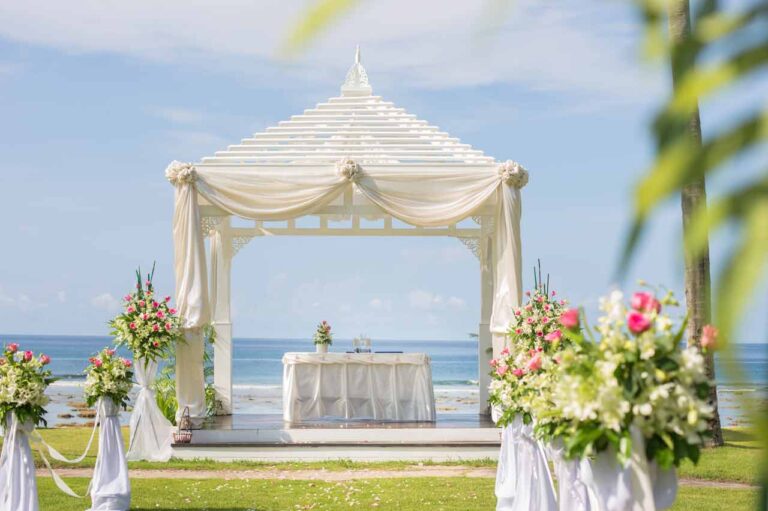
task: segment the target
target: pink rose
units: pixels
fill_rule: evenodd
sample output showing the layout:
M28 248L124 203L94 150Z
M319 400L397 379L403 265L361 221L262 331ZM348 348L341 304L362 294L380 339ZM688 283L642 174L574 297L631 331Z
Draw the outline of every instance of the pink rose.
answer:
M111 349L104 350L108 356L113 356L115 354L115 350Z
M492 359L489 361L489 365L492 367L496 367L498 364L498 360L496 359Z
M530 297L531 296L531 292L530 291L526 291L525 294L525 295Z
M543 308L544 308L545 311L549 311L551 307L550 306L549 304L545 304Z
M562 337L562 331L558 329L551 332L544 337L544 339L551 342L555 342L560 341Z
M160 319L164 318L164 313L162 311L158 311L156 314L157 318L161 318Z
M165 329L168 331L170 331L172 329L172 325L170 323L166 323L165 325Z
M540 353L536 353L528 362L526 366L528 370L532 372L541 369L542 363L542 359Z
M524 372L522 369L518 368L517 368L512 371L512 374L518 378L523 376Z
M154 347L159 347L159 342L157 341L155 341L152 343Z
M515 316L519 316L521 315L521 311L519 310L515 310L514 313Z
M517 328L516 330L515 328L515 333L518 335L522 334L522 332L523 332L521 328Z
M536 331L536 335L539 337L543 336L543 332L541 331Z
M153 330L154 332L158 332L159 331L159 327L156 323L154 326L153 324Z
M553 290L551 293L552 298L553 297L556 296L556 291Z
M528 324L532 324L533 322L533 318L529 318L531 317L527 318L527 320L526 320Z
M95 363L95 359L96 360L94 357L90 357L88 360L91 364Z
M6 347L6 351L7 351L11 353L15 353L18 349L19 345L16 343L11 343Z
M633 311L628 314L627 319L627 324L630 331L635 334L638 335L648 330L651 326L651 321L643 314L639 312Z
M159 307L159 303L157 301L153 301L152 303L152 307L154 308L158 308Z
M129 314L134 312L135 310L133 306L129 306L127 309L127 313L129 313Z
M549 318L547 317L543 317L541 321L543 325L544 324L547 324L549 322Z
M145 314L141 314L143 315L141 316L144 321L147 321L149 319L149 315L147 313L143 313Z
M713 350L717 349L717 343L719 332L717 328L712 325L707 324L702 329L702 333L700 342L702 349Z
M575 329L579 327L579 313L578 309L572 308L564 312L560 317L560 324L569 329Z
M637 311L644 312L654 312L659 313L661 309L661 304L650 292L637 292L632 295L630 306Z
M45 365L49 364L51 360L50 357L44 354L43 353L40 357L40 363L43 365Z
M125 367L129 368L132 367L132 363L131 361L127 359L123 359L122 361Z
M503 377L506 373L508 369L508 366L504 365L501 365L497 367L496 372L498 376Z
M510 352L509 347L504 347L500 353L501 356L506 356L510 354Z
M524 307L526 311L530 311L532 310L532 306L529 304Z
M123 297L124 301L131 301L131 295L126 295Z
M139 303L139 306L144 307L146 304L147 303L143 300L141 300L137 303Z
M30 361L34 356L33 352L31 351L25 351L23 355L23 359L26 361Z
M93 361L93 365L97 367L101 367L102 365L102 361L99 359L94 359Z
M171 315L175 315L177 311L175 308L171 308L170 307L169 312Z
M135 330L136 328L136 324L133 322L132 321L129 325L129 327L131 330Z
M166 303L170 302L171 301L171 297L170 296L166 296L164 299Z

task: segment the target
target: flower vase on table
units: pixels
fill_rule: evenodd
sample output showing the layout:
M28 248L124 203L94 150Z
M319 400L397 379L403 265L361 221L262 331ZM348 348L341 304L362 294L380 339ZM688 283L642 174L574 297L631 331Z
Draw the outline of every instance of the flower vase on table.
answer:
M324 320L320 323L319 323L313 337L316 350L316 353L327 353L328 349L332 342L331 326Z

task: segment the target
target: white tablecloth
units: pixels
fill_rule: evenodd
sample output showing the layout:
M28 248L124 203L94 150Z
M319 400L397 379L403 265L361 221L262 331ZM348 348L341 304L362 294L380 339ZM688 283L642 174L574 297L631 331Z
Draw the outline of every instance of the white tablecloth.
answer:
M283 358L284 371L283 382L283 400L284 420L293 423L320 418L371 419L386 421L435 421L435 405L429 356L422 353L391 354L299 353L286 353Z

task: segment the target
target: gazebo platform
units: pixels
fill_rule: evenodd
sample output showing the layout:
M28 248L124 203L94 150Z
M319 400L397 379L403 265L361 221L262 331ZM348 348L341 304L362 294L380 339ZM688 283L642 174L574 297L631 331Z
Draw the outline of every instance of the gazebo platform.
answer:
M200 430L194 430L191 444L174 444L174 457L186 459L214 459L224 461L242 460L265 461L308 461L346 459L354 461L387 461L391 460L422 461L443 461L497 458L500 445L500 432L488 417L474 414L438 414L436 423L421 422L405 423L370 421L321 421L298 425L284 423L281 415L256 415L236 414L211 418Z

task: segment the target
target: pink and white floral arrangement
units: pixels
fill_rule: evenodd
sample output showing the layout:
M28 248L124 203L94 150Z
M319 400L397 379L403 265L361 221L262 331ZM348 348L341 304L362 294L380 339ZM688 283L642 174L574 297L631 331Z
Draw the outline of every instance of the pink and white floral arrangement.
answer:
M4 425L10 414L15 414L20 423L24 423L29 421L35 425L47 424L44 418L46 412L44 408L50 400L45 394L47 387L55 380L48 366L51 358L44 354L36 356L30 351L22 351L16 342L6 345L0 358L0 419Z
M170 306L171 296L160 298L155 292L152 282L155 267L148 275L146 281L142 283L141 272L137 270L137 279L136 290L124 297L124 310L110 322L112 333L116 338L117 345L127 346L133 353L134 358L147 361L152 361L165 358L177 343L183 341L183 335L181 331L182 320L178 315L176 310Z
M116 406L127 409L128 395L133 385L132 380L133 374L131 361L117 356L115 350L105 347L101 352L89 359L90 365L85 369L86 379L84 387L84 395L88 406L93 407L100 399L105 397L111 399Z

